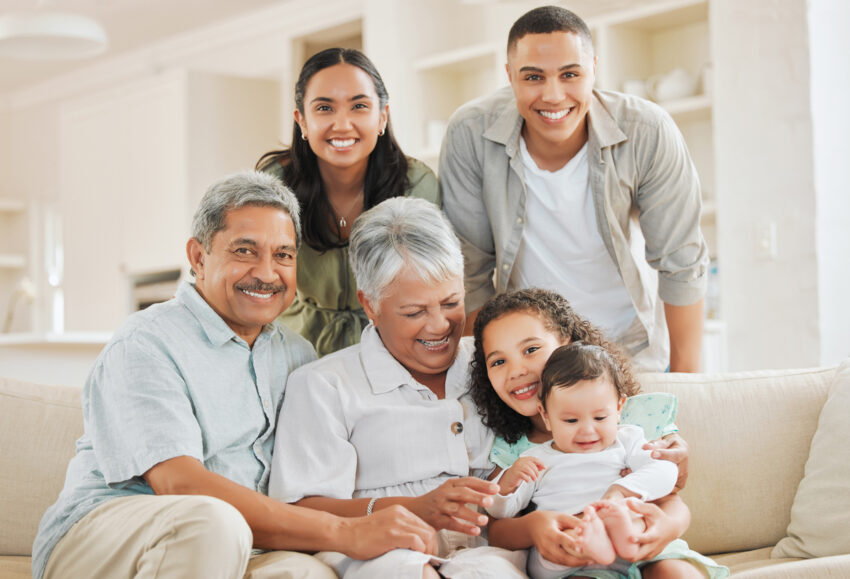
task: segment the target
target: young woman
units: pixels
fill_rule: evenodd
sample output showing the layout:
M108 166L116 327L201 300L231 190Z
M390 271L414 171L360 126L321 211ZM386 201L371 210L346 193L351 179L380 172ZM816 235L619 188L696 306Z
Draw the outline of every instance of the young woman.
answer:
M391 197L406 196L420 197L439 205L439 187L433 172L421 162L405 156L392 134L387 90L374 64L360 51L354 49L330 48L315 54L303 66L296 84L292 147L267 153L257 162L257 168L278 176L296 195L300 203L304 242L297 257L297 293L294 303L279 319L312 342L321 356L358 342L367 319L356 297L356 286L348 261L348 239L353 222L362 212Z

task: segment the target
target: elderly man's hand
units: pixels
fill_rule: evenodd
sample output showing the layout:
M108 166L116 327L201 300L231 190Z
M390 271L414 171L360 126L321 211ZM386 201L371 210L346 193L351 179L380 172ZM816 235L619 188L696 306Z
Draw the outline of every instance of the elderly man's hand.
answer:
M457 531L471 535L477 535L481 532L480 528L488 523L488 516L470 509L467 505L471 504L485 507L492 504L492 496L499 492L498 484L473 477L464 477L446 481L436 489L407 503L408 508L426 522L438 530L447 529Z

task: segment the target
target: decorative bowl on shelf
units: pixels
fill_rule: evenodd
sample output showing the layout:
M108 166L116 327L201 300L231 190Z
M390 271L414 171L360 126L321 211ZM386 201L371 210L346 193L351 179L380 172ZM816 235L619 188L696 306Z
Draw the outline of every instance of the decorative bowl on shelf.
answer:
M692 96L697 93L698 81L700 79L681 68L677 68L667 73L655 75L649 78L646 82L646 91L653 100L660 103L687 97Z

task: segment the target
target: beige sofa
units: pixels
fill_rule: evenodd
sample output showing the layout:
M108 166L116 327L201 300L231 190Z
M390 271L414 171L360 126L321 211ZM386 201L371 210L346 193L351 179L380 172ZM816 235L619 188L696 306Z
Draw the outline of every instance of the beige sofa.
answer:
M692 523L686 537L692 547L730 567L735 578L799 578L850 577L850 554L804 558L770 558L773 547L786 535L800 484L822 412L837 371L833 368L712 375L653 374L641 376L645 391L671 391L679 397L679 425L691 448L691 475L683 495L692 512ZM82 431L78 388L48 387L0 378L0 578L30 577L30 549L42 512L54 501L62 485L67 462L74 452L74 441ZM850 503L845 492L832 507L827 501L814 509L843 510L850 518ZM826 535L843 532L832 523L824 523ZM850 359L839 373L850 381ZM847 444L837 445L833 452L847 456ZM815 513L818 522L823 513Z

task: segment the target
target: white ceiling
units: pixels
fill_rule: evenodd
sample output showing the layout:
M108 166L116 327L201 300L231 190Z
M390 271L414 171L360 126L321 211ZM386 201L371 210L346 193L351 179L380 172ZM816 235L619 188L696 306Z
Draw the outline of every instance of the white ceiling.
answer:
M40 4L46 9L84 14L98 20L106 30L110 45L106 53L90 59L58 62L18 61L0 57L0 94L27 87L120 53L134 49L153 41L252 11L288 0L0 0L0 16L11 12L32 11Z

